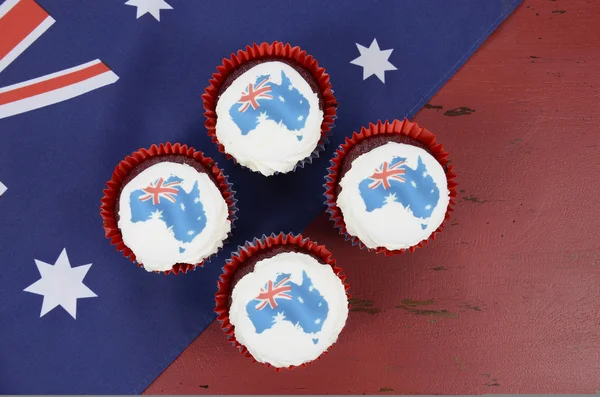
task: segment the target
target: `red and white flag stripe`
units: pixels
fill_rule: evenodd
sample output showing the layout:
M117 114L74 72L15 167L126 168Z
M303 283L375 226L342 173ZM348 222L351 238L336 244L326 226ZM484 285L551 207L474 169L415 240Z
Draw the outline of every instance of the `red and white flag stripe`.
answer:
M64 101L118 81L118 76L107 66L98 59L87 63L10 86L0 88L0 119ZM0 72L12 62L50 27L55 21L48 13L33 0L6 0L0 7Z
M118 76L99 60L95 60L84 64L10 86L0 88L0 119L60 102L80 95L118 81Z
M55 21L48 13L33 0L6 0L0 7L0 73L43 34Z

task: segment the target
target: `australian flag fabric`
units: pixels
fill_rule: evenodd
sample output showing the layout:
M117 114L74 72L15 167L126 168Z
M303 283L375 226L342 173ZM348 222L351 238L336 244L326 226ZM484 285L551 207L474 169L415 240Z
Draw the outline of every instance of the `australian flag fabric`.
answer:
M371 2L362 0L282 2L149 0L0 0L0 265L0 394L137 394L143 392L215 318L213 293L223 264L238 245L264 233L284 231L300 232L323 210L322 181L334 149L353 131L379 118L412 116L425 104L518 4L519 0L453 1L426 1L402 0ZM106 239L99 212L102 191L119 161L140 148L167 142L187 143L215 160L234 185L239 212L231 240L208 265L178 277L150 274L123 257ZM266 178L236 165L219 152L205 131L201 96L223 58L249 45L277 40L299 46L320 62L329 75L339 107L330 145L313 163L293 173ZM299 93L270 85L272 98L255 99L259 107L239 111L245 131L250 131L261 113L294 129L300 127L307 109L299 107L289 113L269 106L298 99ZM161 198L163 222L184 225L175 216L178 203L200 214L200 208L178 188L177 203ZM143 219L154 204L150 199L139 203L135 219ZM202 227L192 218L193 224L176 229L184 242L186 229L197 231ZM278 299L278 305L292 302Z
M297 131L304 128L310 109L308 101L292 83L284 71L281 71L281 85L273 82L270 75L263 75L258 77L255 84L250 83L247 88L242 94L238 102L231 106L229 113L244 135L255 129L262 120L273 120L284 125L289 131ZM298 140L302 140L302 135L297 135Z
M360 182L359 187L360 194L366 206L367 213L380 208L391 201L398 202L411 211L415 217L425 219L430 217L438 202L440 193L438 188L422 160L421 156L418 156L417 169L412 169L406 165L406 158L396 157L382 163L371 176ZM427 225L421 225L425 229Z
M207 221L200 195L197 181L189 194L181 187L182 178L172 176L165 181L162 177L145 188L134 191L130 194L131 222L145 222L151 219L159 219L165 222L166 226L174 232L174 238L180 243L189 243L205 228ZM185 252L184 248L180 246L180 252Z
M305 271L303 271L301 284L297 284L291 281L291 274L279 274L275 280L269 280L254 300L250 301L246 306L247 313L256 330L259 334L272 327L280 321L288 321L302 329L304 333L313 334L321 331L323 324L327 317L329 310L327 302L319 291L313 285L311 280ZM313 343L318 343L318 338L313 338Z

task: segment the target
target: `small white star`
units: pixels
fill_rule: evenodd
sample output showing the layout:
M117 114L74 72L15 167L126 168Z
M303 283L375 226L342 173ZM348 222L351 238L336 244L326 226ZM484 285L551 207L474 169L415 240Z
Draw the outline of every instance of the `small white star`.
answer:
M318 307L321 307L322 306L322 302L319 302Z
M261 123L267 120L268 117L266 112L261 112L257 118L258 123Z
M417 185L415 181L413 180L411 180L411 184L415 189L417 186Z
M375 75L385 84L385 71L392 71L398 69L388 61L393 49L384 50L380 50L379 46L376 39L374 39L369 48L367 48L357 43L355 43L361 55L349 63L363 67L363 80L365 80L372 75Z
M385 203L388 204L392 202L393 202L397 201L396 194L397 193L389 193L385 198Z
M203 218L200 216L196 218L198 219L197 220L199 221Z
M83 281L92 264L84 265L72 268L68 259L66 249L63 250L54 265L37 260L35 262L41 277L38 281L27 287L24 291L44 296L40 316L42 317L57 306L61 306L75 319L76 317L77 299L96 297L98 296L86 286Z
M422 175L424 178L428 176L429 175L427 171L424 171Z
M137 11L136 20L147 13L149 13L158 21L160 21L160 10L168 10L173 9L170 5L163 0L129 0L124 4L132 6L137 7Z
M186 207L185 207L184 203L180 203L180 207L182 211L185 211Z
M282 96L278 96L278 98L281 102L285 103L285 98Z
M278 323L282 321L286 318L283 312L279 312L274 316L273 317L273 323Z
M297 298L300 303L304 303L304 302L303 298L299 296L298 298Z
M429 210L433 207L432 206L428 204L428 205L425 206L426 211L427 210Z
M310 285L308 289L309 291L310 292L311 292L315 289L313 285Z
M303 102L303 100L300 100L300 104L304 103Z
M198 197L197 196L194 200L194 203L197 204L201 202L200 198Z
M161 219L162 217L162 211L158 210L155 211L150 214L150 219Z
M191 235L195 234L195 231L194 230L190 230L186 233L191 236Z
M288 86L288 90L291 91L292 91L293 87L291 84Z
M302 121L304 118L305 117L301 115L299 116L298 116L297 120L300 121Z
M318 318L313 322L316 324L320 324L321 323L321 319L319 318Z
M0 183L0 196L1 196L6 192L7 188L1 181Z
M434 193L434 189L431 189L430 193Z

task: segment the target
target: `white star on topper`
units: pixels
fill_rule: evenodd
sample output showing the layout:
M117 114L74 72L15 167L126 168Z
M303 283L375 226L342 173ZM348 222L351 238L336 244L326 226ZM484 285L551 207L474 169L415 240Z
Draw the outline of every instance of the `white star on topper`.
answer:
M63 249L55 264L53 265L37 260L35 262L42 277L23 291L45 296L44 297L40 315L40 318L56 307L60 305L75 319L76 313L77 299L82 298L87 298L96 297L98 296L83 283L83 279L93 264L84 265L72 268L68 259L66 249Z
M136 20L147 13L150 13L156 20L160 22L160 10L168 10L173 9L170 5L163 0L129 0L124 4L137 7L137 11Z
M357 43L355 43L361 55L349 63L363 67L363 80L365 80L372 75L376 75L385 84L385 71L392 71L398 69L388 61L393 49L384 50L380 50L379 46L376 39L374 39L369 48L367 48Z

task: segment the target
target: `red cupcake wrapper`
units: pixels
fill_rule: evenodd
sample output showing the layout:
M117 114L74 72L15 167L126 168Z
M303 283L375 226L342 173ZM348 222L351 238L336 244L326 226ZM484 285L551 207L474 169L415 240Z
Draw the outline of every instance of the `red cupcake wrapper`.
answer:
M456 190L455 174L448 158L449 154L443 149L443 145L437 143L436 137L432 132L405 118L403 121L397 120L383 122L379 121L375 124L370 123L368 127L363 127L359 133L354 132L351 138L346 138L345 142L336 151L331 161L331 165L328 169L328 174L325 178L326 182L324 185L327 210L335 226L345 238L361 248L378 253L383 253L387 256L400 254L407 250L411 252L427 244L429 239L435 240L436 234L440 232L449 218L455 204ZM428 238L406 249L390 250L384 247L369 248L357 237L348 234L342 213L336 203L337 197L335 190L339 180L338 172L348 150L354 145L370 137L383 134L395 134L404 135L418 141L428 147L429 151L442 166L446 175L450 199L443 222Z
M235 196L228 179L214 161L193 148L186 145L166 143L168 144L153 145L148 149L142 148L128 156L117 165L110 180L106 183L107 188L103 190L104 195L101 201L101 215L105 232L105 236L116 249L136 264L136 256L132 251L123 241L121 232L117 225L115 214L116 201L123 181L134 167L146 160L153 157L171 155L183 155L201 163L208 169L216 180L218 187L227 203L229 212L229 219L233 229L237 210ZM207 262L209 258L197 264L178 263L174 265L172 269L163 272L155 271L155 273L174 274L185 273ZM144 267L141 263L137 262L138 267Z
M328 136L333 128L338 104L331 88L330 77L323 67L318 66L318 61L299 47L276 41L270 44L265 42L258 44L254 43L251 47L246 45L246 49L231 54L230 58L224 58L222 64L217 67L217 73L213 74L208 86L202 96L206 118L205 125L212 140L217 146L219 151L226 155L226 159L232 159L237 163L234 157L226 153L224 146L219 142L216 133L217 116L216 111L217 95L220 88L227 77L234 69L247 62L264 58L281 58L294 61L311 73L320 87L323 100L323 120L321 126L321 137L315 150L306 158L299 161L294 170L298 167L303 167L305 163L311 163L314 158L318 157L320 151L324 151L324 146L328 141Z
M230 323L229 314L227 306L230 293L231 281L237 269L242 265L244 261L260 251L269 248L284 245L294 245L303 248L309 252L314 254L321 258L322 262L331 266L334 272L343 283L348 300L351 296L348 292L349 286L346 282L346 276L342 274L342 269L336 265L336 261L326 247L300 235L293 235L292 233L284 234L281 231L278 235L272 234L268 237L264 235L260 239L256 238L251 242L246 242L245 246L239 246L237 251L234 252L223 268L223 271L218 281L218 290L215 296L217 319L221 324L221 327L227 336L227 338L240 353L253 360L253 362L258 363L250 353L247 348L237 341L235 337L235 327ZM267 363L261 363L263 366L275 368L277 372L285 368L289 370L299 367L304 367L314 362L314 360L297 366L291 366L284 368L274 367ZM315 360L320 360L325 352Z

